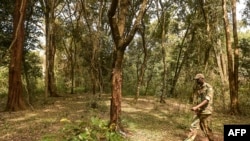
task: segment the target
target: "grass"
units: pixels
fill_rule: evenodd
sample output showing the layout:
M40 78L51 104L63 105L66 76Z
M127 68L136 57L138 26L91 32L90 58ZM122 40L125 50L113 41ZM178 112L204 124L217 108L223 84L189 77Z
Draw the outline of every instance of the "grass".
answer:
M183 141L186 136L193 114L189 109L191 105L179 101L175 99L166 99L166 104L161 104L153 97L141 97L136 104L133 98L129 97L123 97L122 104L122 115L121 113L122 125L125 127L126 131L123 135L124 138L122 139L108 132L104 125L108 123L109 117L109 95L104 95L97 103L96 108L91 108L91 101L94 101L86 94L81 95L69 95L57 98L50 98L46 105L40 104L34 105L34 111L30 110L8 113L10 112L1 112L0 121L0 141L7 141L11 140L16 141L55 141L78 140L86 138L101 138L105 136L112 136L113 140L118 141L118 140L131 141ZM216 134L218 141L223 140L223 124L234 124L238 123L245 124L250 123L250 120L248 116L231 116L219 111L216 111L213 116L213 130ZM1 102L1 107L4 107L3 102ZM79 132L79 135L74 133Z

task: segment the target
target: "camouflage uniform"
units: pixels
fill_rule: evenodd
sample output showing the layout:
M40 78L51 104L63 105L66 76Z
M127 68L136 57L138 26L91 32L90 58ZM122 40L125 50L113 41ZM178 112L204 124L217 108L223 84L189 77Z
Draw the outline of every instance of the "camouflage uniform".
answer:
M190 130L191 130L190 134L191 133L185 141L193 141L197 135L198 123L200 124L200 127L204 134L208 137L209 141L211 141L213 140L213 136L212 131L210 127L211 122L210 119L211 115L213 111L213 106L212 108L213 101L213 97L214 91L211 85L205 82L203 85L197 85L197 103L200 103L205 100L208 100L209 102L198 110L196 114L197 114L193 119Z

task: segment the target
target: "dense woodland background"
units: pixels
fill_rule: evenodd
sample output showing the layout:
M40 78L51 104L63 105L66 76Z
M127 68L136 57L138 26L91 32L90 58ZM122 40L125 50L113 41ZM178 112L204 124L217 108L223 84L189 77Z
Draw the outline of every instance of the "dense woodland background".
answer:
M1 104L6 104L5 111L17 111L29 109L33 109L33 105L41 101L46 105L51 97L61 97L71 94L79 94L91 97L92 107L98 106L98 100L104 95L110 94L110 118L109 127L113 130L122 129L121 120L121 109L122 97L133 97L135 103L141 98L148 96L156 98L159 103L164 103L170 98L186 103L192 103L194 82L193 78L196 73L203 73L206 77L206 81L214 86L216 111L224 114L249 116L250 100L250 53L250 32L249 28L250 22L250 0L240 1L243 6L240 13L236 13L238 4L237 0L195 0L117 0L14 0L8 1L0 0L0 90Z

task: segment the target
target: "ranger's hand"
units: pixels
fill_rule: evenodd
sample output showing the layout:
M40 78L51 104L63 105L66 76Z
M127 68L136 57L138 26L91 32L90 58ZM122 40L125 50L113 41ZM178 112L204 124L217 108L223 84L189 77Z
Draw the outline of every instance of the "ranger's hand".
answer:
M195 106L196 107L192 107L191 110L196 112L197 110L198 112L199 108Z

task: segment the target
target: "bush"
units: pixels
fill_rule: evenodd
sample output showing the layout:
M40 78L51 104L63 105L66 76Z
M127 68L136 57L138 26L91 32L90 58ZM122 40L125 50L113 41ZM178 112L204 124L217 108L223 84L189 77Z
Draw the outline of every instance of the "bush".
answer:
M122 141L124 140L121 134L120 134L116 132L112 132L111 130L112 129L107 126L107 122L98 118L91 118L91 121L89 122L80 122L77 124L76 124L69 122L68 123L62 130L63 134L63 138L66 140L75 141L94 141L98 140L109 141Z

